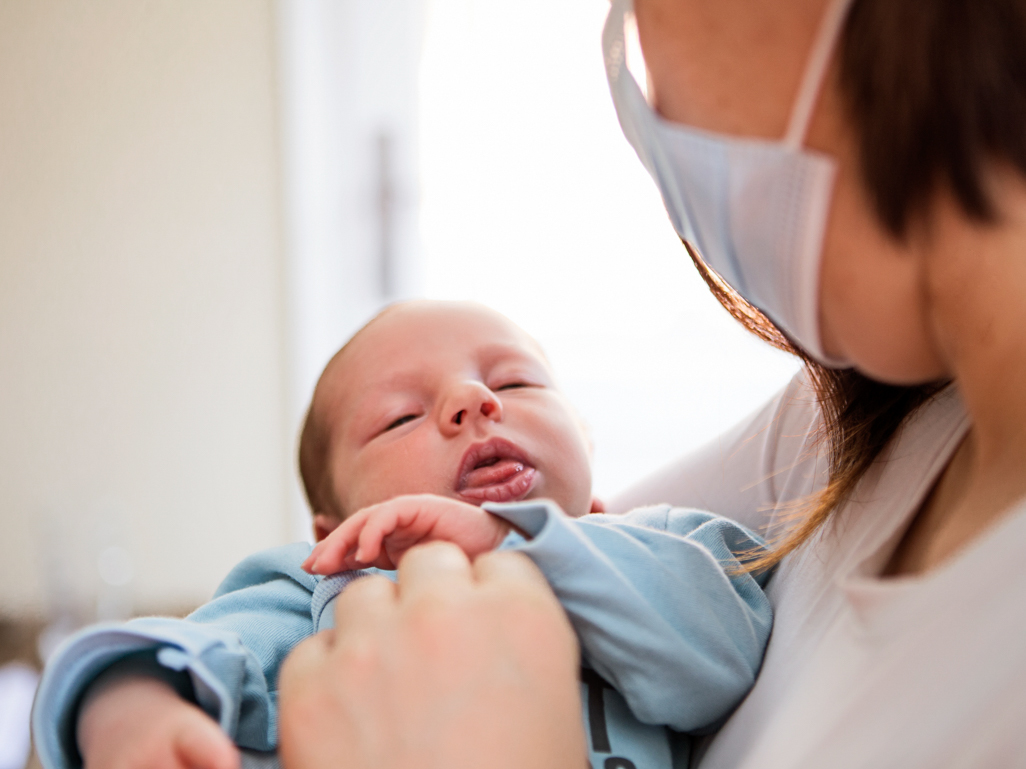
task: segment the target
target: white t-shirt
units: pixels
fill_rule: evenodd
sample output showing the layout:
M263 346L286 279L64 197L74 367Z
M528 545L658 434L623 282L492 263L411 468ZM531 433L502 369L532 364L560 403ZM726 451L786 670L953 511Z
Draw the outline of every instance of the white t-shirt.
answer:
M911 519L966 432L969 422L956 390L949 387L914 415L860 484L852 498L803 550L785 560L767 589L776 611L774 630L756 687L708 745L697 764L702 769L841 769L845 767L1026 767L1026 504L1019 507L949 561L921 576L882 579L878 576ZM815 441L818 410L801 374L767 407L709 446L649 479L611 503L613 512L651 501L703 507L764 530L800 499L822 487L826 471L825 447Z

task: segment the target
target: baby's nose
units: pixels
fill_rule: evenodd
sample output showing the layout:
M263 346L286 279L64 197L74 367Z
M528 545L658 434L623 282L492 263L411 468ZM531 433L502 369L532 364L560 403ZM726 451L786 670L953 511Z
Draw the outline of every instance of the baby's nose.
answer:
M457 387L450 400L444 413L449 417L442 417L451 429L458 429L477 418L482 418L497 421L502 420L502 406L497 396L480 382L466 382Z
M480 404L480 412L484 417L488 417L497 412L498 408L497 402L485 401ZM453 416L452 421L457 425L462 425L463 421L466 417L468 410L466 409L461 409Z

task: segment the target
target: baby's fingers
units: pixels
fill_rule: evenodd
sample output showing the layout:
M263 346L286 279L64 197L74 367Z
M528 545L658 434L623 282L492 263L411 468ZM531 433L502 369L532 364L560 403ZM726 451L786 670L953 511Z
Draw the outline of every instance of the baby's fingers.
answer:
M373 564L379 558L383 539L393 533L399 524L399 518L395 504L386 504L379 507L373 516L372 515L360 532L354 560L361 564Z
M191 718L179 732L176 741L176 756L180 765L189 769L239 769L241 762L239 751L214 721L197 710L195 718Z
M321 542L316 545L310 555L302 565L303 569L315 574L331 574L339 571L346 566L347 557L355 546L361 529L365 524L369 516L366 510L356 513L345 520Z

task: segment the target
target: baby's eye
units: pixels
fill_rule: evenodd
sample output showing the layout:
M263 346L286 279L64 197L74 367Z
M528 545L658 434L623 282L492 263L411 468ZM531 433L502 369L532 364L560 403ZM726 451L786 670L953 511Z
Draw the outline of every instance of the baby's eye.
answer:
M395 420L386 427L384 428L383 433L392 430L417 418L417 415L413 414L407 414Z
M514 381L516 382L512 382L506 383L494 388L496 392L514 389L531 387L531 385L525 382Z

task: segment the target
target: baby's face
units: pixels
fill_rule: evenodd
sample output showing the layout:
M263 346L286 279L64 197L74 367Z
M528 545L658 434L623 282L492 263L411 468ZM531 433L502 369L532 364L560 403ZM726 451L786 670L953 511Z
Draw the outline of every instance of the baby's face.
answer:
M346 516L368 505L407 493L432 493L476 504L551 497L571 516L587 514L591 505L591 478L588 443L575 412L554 385L551 371L535 341L503 316L472 304L416 302L397 306L365 329L327 369L318 387L315 405L329 432L328 474L337 509Z

